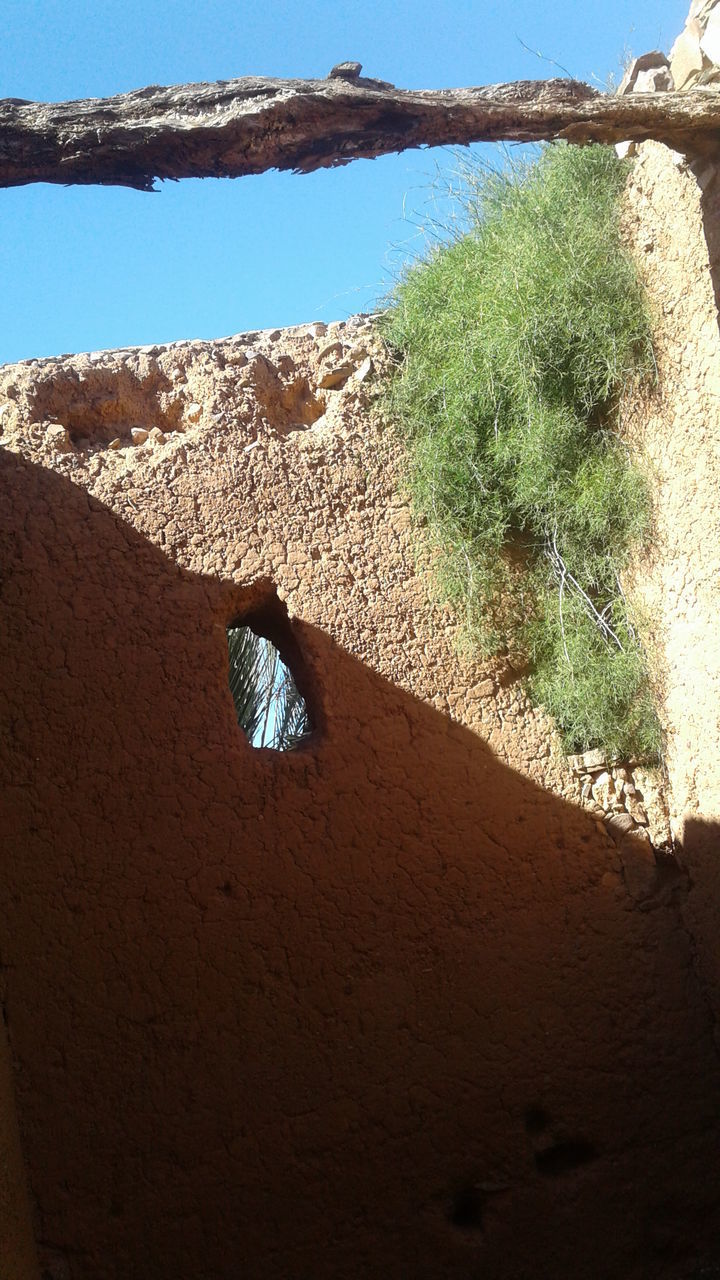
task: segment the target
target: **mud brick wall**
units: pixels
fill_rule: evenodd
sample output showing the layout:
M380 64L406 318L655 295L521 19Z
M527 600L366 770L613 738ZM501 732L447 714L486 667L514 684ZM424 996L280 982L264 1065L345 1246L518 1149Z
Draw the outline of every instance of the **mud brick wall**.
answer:
M44 1268L60 1280L328 1280L402 1276L424 1279L682 1276L713 1252L720 1229L717 1127L720 1085L713 1016L685 916L687 880L677 863L657 863L641 840L634 861L579 804L578 785L542 716L529 709L514 671L458 657L453 618L431 600L429 576L415 558L408 510L397 490L397 450L372 408L373 377L385 359L371 324L363 321L21 365L4 371L0 388L3 734L0 740L6 843L1 861L3 987L23 1142ZM250 748L237 726L227 680L226 625L256 609L269 611L295 644L297 676L315 714L316 735L302 750L284 755Z

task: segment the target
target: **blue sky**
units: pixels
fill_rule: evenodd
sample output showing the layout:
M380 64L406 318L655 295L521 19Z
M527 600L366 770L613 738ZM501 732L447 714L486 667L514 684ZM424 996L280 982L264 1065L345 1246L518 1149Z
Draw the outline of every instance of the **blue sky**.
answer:
M0 192L0 363L34 356L196 337L209 338L250 329L337 318L375 307L405 259L417 253L432 202L432 177L452 170L452 156L443 150L410 152L303 177L273 173L232 181L192 181L162 185L157 195L105 188L66 188L40 184ZM4 0L0 69L0 96L53 100L106 95L146 85L220 79L249 74L322 78L338 60L362 61L364 73L409 88L434 88L563 74L524 49L522 41L579 78L603 85L628 53L668 47L682 27L690 0L550 0L397 0L393 3L296 0L234 0Z

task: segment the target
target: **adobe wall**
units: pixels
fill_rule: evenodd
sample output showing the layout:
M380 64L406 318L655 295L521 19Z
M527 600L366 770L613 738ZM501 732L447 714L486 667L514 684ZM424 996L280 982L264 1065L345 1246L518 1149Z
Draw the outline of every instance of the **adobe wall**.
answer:
M28 1199L25 1172L20 1144L15 1104L12 1067L4 1019L0 1013L0 1263L0 1274L4 1280L38 1280L39 1274Z
M697 965L717 1017L720 1012L720 770L720 338L718 323L720 247L720 180L716 166L705 164L690 170L681 157L654 143L641 147L633 169L627 205L627 228L653 307L658 379L653 394L644 393L625 407L624 428L628 442L652 481L654 512L653 545L636 561L631 588L640 608L643 628L658 675L658 694L666 741L667 796L676 852L689 874L690 893L683 912L695 940Z
M363 318L341 325L28 363L0 372L3 696L9 732L0 737L7 845L0 863L7 1012L24 1146L46 1270L53 1280L332 1280L404 1275L419 1280L683 1277L720 1254L719 1066L712 1018L683 916L685 878L640 837L617 846L602 823L579 807L579 785L512 671L459 658L452 616L433 602L396 486L397 452L370 407L373 368L385 357ZM276 594L286 607L318 731L304 750L281 755L252 749L238 730L227 682L226 624Z

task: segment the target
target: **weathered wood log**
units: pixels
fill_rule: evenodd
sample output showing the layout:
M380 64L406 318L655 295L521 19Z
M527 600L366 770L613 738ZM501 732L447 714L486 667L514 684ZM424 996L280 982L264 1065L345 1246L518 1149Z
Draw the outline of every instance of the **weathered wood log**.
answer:
M715 153L720 139L720 95L712 91L609 96L575 80L524 81L482 87L441 90L400 90L384 82L342 72L324 80L283 80L249 77L230 81L146 88L108 98L49 104L13 99L0 100L0 187L36 182L118 185L151 191L155 180L195 177L237 177L275 168L303 173L410 148L497 140L532 141L563 138L575 142L657 139L691 155Z

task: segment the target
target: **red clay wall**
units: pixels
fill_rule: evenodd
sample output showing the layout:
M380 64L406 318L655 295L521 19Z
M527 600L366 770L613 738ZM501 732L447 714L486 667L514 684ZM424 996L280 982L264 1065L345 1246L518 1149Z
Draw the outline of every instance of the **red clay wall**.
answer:
M2 1280L38 1280L38 1269L16 1113L12 1068L4 1021L0 1015L0 1259Z
M657 866L640 841L635 862L567 798L575 784L509 673L462 662L454 653L451 619L428 601L426 579L414 563L406 509L394 494L390 449L364 404L367 333L354 327L28 365L6 371L0 504L5 732L0 738L7 840L0 864L7 1011L26 1157L48 1274L83 1280L369 1280L373 1276L495 1280L685 1276L717 1246L720 1080L711 1013L697 980L679 909L686 884L673 866ZM272 591L287 603L319 729L309 748L282 756L250 749L237 728L227 683L225 625ZM166 439L131 445L130 426L162 424ZM358 371L342 386L342 360Z

